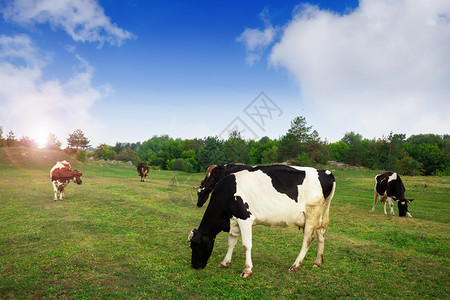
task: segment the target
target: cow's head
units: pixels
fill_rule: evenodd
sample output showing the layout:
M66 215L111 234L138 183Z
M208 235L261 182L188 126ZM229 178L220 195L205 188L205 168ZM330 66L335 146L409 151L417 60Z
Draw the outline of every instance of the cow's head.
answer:
M82 180L81 179L82 173L77 170L73 170L73 176L74 174L73 181L79 185L82 184Z
M213 189L219 178L218 179L218 174L216 174L217 169L218 170L216 165L211 165L207 170L205 178L202 180L201 184L198 189L198 194L197 192L198 197L197 206L202 208L203 204L207 201L209 195Z
M195 269L202 269L206 266L213 249L215 239L210 237L206 234L202 233L197 229L193 229L190 234L188 238L190 242L190 246L192 250L191 266Z
M415 199L400 199L402 200L397 199L395 200L398 204L399 216L402 217L404 217L408 215L409 214L408 207L408 203L409 203Z

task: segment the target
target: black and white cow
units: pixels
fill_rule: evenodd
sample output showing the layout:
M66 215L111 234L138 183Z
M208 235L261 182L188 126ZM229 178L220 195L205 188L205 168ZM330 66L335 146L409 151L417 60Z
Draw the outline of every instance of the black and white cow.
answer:
M197 206L201 208L207 200L214 187L217 182L229 174L243 170L247 170L252 168L251 166L240 164L228 164L224 165L212 165L207 169L205 177L202 181L198 189L198 194L197 192L198 197Z
M137 170L138 174L141 178L141 182L144 182L146 177L149 172L149 166L144 162L140 162L137 167Z
M400 177L397 173L390 172L386 172L382 174L378 174L375 178L374 197L372 212L376 211L375 210L375 206L377 198L379 197L380 201L383 205L384 209L384 214L387 214L386 209L386 201L389 201L390 211L391 215L395 215L393 207L394 207L393 200L395 200L398 204L399 216L405 216L412 217L408 210L408 203L414 200L412 199L406 199L404 194L405 192L405 188L403 183Z
M218 182L215 186L208 206L198 229L192 230L189 236L192 253L191 264L194 269L199 269L205 267L212 252L216 235L222 231L229 233L227 254L218 267L226 267L230 264L233 250L240 234L246 255L245 268L241 274L244 278L251 275L253 266L251 258L252 240L252 225L263 225L275 227L283 227L296 226L304 230L303 244L300 253L289 270L295 270L299 268L315 236L318 238L318 252L314 265L319 266L323 263L324 243L324 237L329 220L329 207L335 191L335 180L333 174L327 170L317 170L313 168L294 167L283 165L253 167L249 170L244 170L228 175Z

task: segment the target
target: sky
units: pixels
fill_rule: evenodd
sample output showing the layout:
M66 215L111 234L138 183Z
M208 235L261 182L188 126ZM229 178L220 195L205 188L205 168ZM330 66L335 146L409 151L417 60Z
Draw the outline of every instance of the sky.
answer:
M4 138L11 129L17 138L25 136L35 139L42 147L51 131L64 145L69 134L80 128L94 148L103 143L113 145L117 142L142 142L156 135L166 134L173 138L191 139L212 136L227 139L231 131L238 130L244 138L257 140L265 135L275 140L286 133L295 117L302 115L323 140L336 143L350 130L370 139L388 136L390 132L410 135L423 133L450 134L450 0L375 0L279 1L272 0L250 1L58 0L0 0L0 121Z

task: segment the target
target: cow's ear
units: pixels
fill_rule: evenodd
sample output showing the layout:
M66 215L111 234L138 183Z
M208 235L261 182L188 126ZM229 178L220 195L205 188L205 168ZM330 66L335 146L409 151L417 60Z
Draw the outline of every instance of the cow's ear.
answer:
M192 229L188 237L188 241L191 241L194 236L194 235L197 230L196 229Z
M406 199L408 203L413 201L415 199Z
M222 166L217 166L213 168L210 173L210 177L216 178L216 177L220 176L220 175L222 171Z
M190 241L196 243L200 243L201 239L200 235L197 229L192 229L188 237L188 241Z

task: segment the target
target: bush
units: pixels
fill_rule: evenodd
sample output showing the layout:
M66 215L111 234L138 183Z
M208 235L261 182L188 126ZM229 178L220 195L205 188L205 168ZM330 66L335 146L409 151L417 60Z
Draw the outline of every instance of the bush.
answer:
M450 166L446 166L445 169L441 170L436 170L433 174L433 175L438 176L450 176Z
M189 173L193 173L194 171L193 165L187 161L183 159L174 159L167 163L167 165L169 170L180 171L188 172Z
M87 155L86 150L82 149L78 149L77 154L76 152L76 157L75 157L78 161L83 162L85 162L87 157Z
M122 150L117 157L117 161L118 160L126 162L130 161L134 164L133 165L137 166L137 165L140 161L140 159L138 155L135 151L130 148L125 148L127 149Z
M425 172L424 171L422 167L423 165L419 162L418 162L411 157L410 156L406 156L401 159L397 160L395 163L395 168L397 172L403 175L415 176L416 175L421 175Z
M309 154L305 152L302 152L302 153L298 155L296 159L287 160L289 165L300 166L304 167L307 166L312 166L313 164L313 162Z
M98 159L111 160L115 160L117 156L117 154L114 150L113 147L105 144L100 144L94 151L94 158Z

